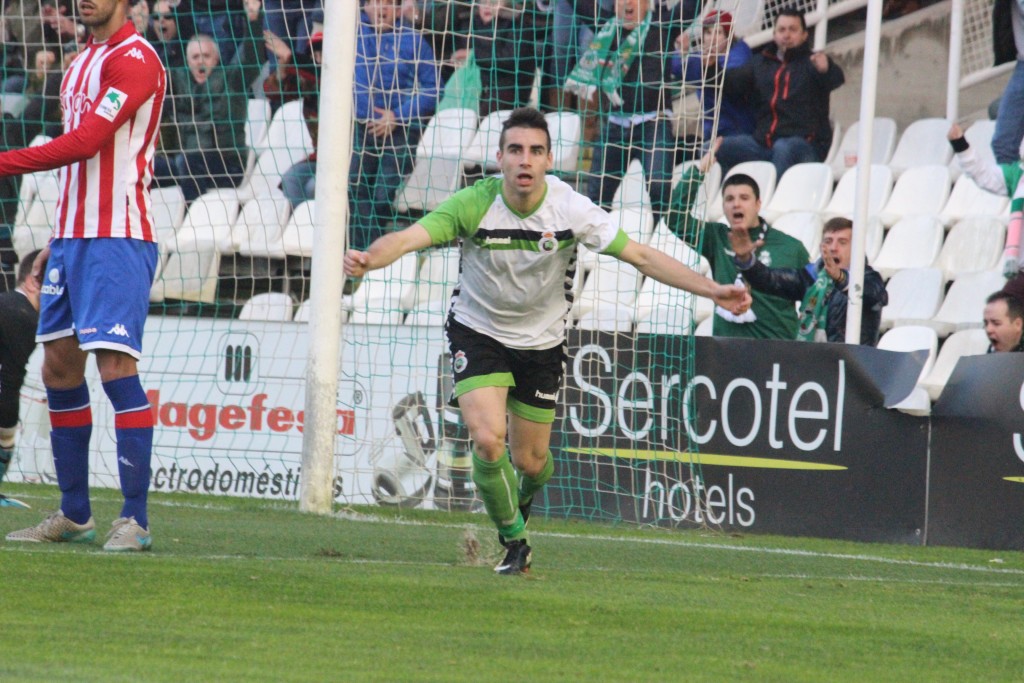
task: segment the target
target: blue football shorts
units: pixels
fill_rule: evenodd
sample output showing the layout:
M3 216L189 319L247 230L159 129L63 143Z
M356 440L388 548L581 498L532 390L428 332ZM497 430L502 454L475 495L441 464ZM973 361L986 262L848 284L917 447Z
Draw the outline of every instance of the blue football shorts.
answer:
M141 358L143 330L149 307L149 296L158 259L158 247L156 243L124 238L64 238L52 240L50 247L51 251L42 279L39 324L35 341L45 342L77 334L81 350L107 349L124 352L137 359Z

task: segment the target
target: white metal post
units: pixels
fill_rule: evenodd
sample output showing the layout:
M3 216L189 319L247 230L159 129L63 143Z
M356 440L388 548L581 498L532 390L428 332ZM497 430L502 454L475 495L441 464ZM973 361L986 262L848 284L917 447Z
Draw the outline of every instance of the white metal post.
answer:
M870 187L871 153L873 142L873 122L875 115L882 7L882 0L869 0L865 33L865 45L860 105L858 142L857 177L853 223L853 239L850 270L849 299L847 312L846 343L859 345L861 333L861 319L863 307L863 287L866 251L865 246L868 216L868 203Z
M949 57L947 75L947 93L946 118L951 123L956 121L959 115L959 103L962 51L964 24L964 0L952 0L949 48Z
M324 33L320 90L316 185L316 209L310 285L309 352L306 370L305 412L300 493L300 511L327 514L332 512L335 439L337 430L337 398L342 321L341 316L342 270L348 223L348 191L347 182L351 153L354 66L358 16L358 0L334 0L324 3Z

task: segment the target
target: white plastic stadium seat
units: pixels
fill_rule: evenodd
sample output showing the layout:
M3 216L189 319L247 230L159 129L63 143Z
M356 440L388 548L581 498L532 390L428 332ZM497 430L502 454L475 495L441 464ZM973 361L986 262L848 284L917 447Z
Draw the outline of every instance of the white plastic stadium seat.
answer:
M742 37L761 31L764 13L765 0L716 0L714 5L715 9L731 12L733 19L733 31L735 36Z
M459 108L451 108L437 112L430 120L424 129L417 147L417 159L427 157L441 157L449 159L460 159L472 140L477 130L477 112L471 109Z
M294 311L294 302L288 294L277 292L266 292L255 295L246 302L239 313L239 320L260 321L275 321L288 322L292 320Z
M1001 272L993 270L962 274L950 287L940 309L927 324L943 337L964 329L979 328L983 326L983 313L985 301L990 294L1001 289L1006 281Z
M824 212L826 219L837 216L843 216L852 219L854 214L856 188L858 172L855 168L841 177ZM868 216L877 215L888 200L892 191L893 181L892 170L886 165L872 164L870 168L870 177L868 197Z
M730 177L741 173L750 176L757 182L762 206L766 206L770 204L776 189L777 173L775 166L771 162L763 161L746 161L733 166L723 179L723 183Z
M890 351L910 352L924 349L928 354L914 389L907 397L893 408L912 414L919 415L928 414L930 410L930 400L928 394L920 384L931 371L936 359L938 347L938 338L934 330L928 327L909 325L894 328L884 334L879 341L877 348Z
M394 206L399 213L424 212L433 210L459 189L463 180L463 170L462 163L458 158L424 155L418 155L411 173L405 180L397 193Z
M781 215L771 223L772 227L801 241L807 250L812 260L816 260L820 255L820 246L822 238L822 221L819 214L811 211L800 211Z
M939 397L960 358L965 356L985 354L990 344L988 337L983 329L970 329L953 333L944 341L939 351L933 368L921 382L921 386L926 390L933 401Z
M617 306L600 305L582 314L576 326L580 329L620 333L631 333L633 326L633 311Z
M935 265L942 269L947 280L953 280L965 273L995 269L1000 263L1006 236L1006 226L997 216L973 216L960 221L949 231Z
M411 309L415 311L421 309L446 312L454 289L458 281L460 260L460 250L450 247L427 250L420 268Z
M286 102L276 111L267 128L266 134L261 143L255 146L258 156L268 150L283 149L295 149L304 156L313 151L312 139L303 115L303 104L301 99Z
M256 160L255 166L249 178L237 188L237 194L243 200L255 197L272 195L279 187L282 175L295 164L305 159L308 153L300 147L292 147L274 148L260 153Z
M625 308L632 313L639 288L639 272L633 267L610 256L599 256L597 263L586 280L573 305L573 317L578 319L587 312L600 306Z
M995 120L981 119L970 125L964 132L965 137L975 154L980 156L983 161L991 164L995 164L995 157L991 147L991 142L995 128ZM960 178L963 172L955 154L949 164L952 178L956 180Z
M295 207L282 233L282 247L285 254L291 256L311 257L312 253L316 203L315 199L306 201Z
M233 229L233 241L242 255L275 258L285 258L285 254L282 240L283 230L289 211L289 204L282 192L278 191L272 195L252 199L244 204Z
M246 142L252 151L264 148L268 127L273 115L270 103L267 99L250 98L248 102L245 129Z
M891 195L879 215L885 226L891 226L905 216L925 214L938 215L946 204L950 193L950 180L948 166L944 164L917 165L908 169L897 179Z
M234 253L236 246L232 239L232 229L239 212L239 201L236 194L231 190L210 190L199 197L190 205L182 225L176 232L173 242L168 245L174 251L190 251L201 250L212 247L224 254Z
M150 191L152 215L152 222L158 241L161 245L170 246L174 245L176 232L183 225L186 209L185 199L181 189L177 184L168 187L152 188Z
M666 254L694 270L706 275L710 272L710 263L693 248L670 231L666 226L663 219L656 226L648 244L653 248Z
M880 328L883 332L895 326L910 325L925 325L938 311L943 299L945 283L941 270L934 268L908 268L895 273L886 285L888 296L888 305L883 308Z
M871 164L888 164L894 152L897 136L897 125L895 119L884 117L875 117L872 135L872 151L870 160ZM840 178L849 170L856 167L858 160L858 147L860 131L860 121L853 123L844 133L836 154L831 161L831 166L835 178Z
M565 111L567 112L550 112L545 115L549 128L553 158L553 171L557 173L570 173L576 171L579 157L582 137L582 120L578 113Z
M160 301L167 299L212 303L216 297L217 277L220 261L220 253L209 245L196 251L171 253L162 271L151 288L150 301Z
M502 126L511 114L511 110L500 110L491 113L480 122L477 131L465 152L463 160L467 167L480 166L487 172L499 170L496 155L499 150L499 143Z
M966 174L962 174L956 181L945 205L939 215L940 220L948 227L957 221L970 216L1000 216L1009 201L1008 197L989 192L981 188Z
M613 212L621 208L639 209L651 207L651 201L647 192L645 178L642 165L639 159L632 159L628 165L613 195L611 206Z
M822 212L832 195L833 185L833 171L825 163L801 163L790 167L779 181L770 202L763 205L762 216L770 223L783 214L796 211L809 211Z
M897 271L906 268L927 268L932 266L940 252L945 231L941 224L935 216L917 215L902 219L888 231L880 251L872 266L887 280Z
M407 253L393 263L381 269L368 272L353 295L353 310L348 322L363 324L401 324L405 314L411 309L415 298L418 267L418 256L414 253Z
M881 249L884 240L885 228L880 219L876 217L869 217L867 221L867 232L865 236L865 253L868 263L873 265Z
M910 168L922 165L940 165L947 166L954 154L946 136L951 124L944 118L926 118L915 121L908 126L901 135L889 164L895 176L899 177Z

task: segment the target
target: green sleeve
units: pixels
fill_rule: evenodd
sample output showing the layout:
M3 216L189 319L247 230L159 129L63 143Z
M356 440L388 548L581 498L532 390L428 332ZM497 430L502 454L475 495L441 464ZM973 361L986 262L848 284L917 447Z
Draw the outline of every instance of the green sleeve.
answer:
M689 245L696 248L700 240L700 236L705 230L705 223L691 215L691 209L694 204L695 196L704 179L703 175L696 166L691 166L683 175L681 179L672 190L669 210L665 218L666 224L670 231ZM707 248L705 236L702 252L706 252ZM702 253L706 257L711 258L707 253Z
M600 253L616 257L618 257L629 241L628 235L620 228L617 235L609 245Z
M434 210L418 221L420 225L426 229L434 244L441 244L449 242L459 237L468 237L475 233L482 219L500 192L501 179L497 177L483 179L453 195Z

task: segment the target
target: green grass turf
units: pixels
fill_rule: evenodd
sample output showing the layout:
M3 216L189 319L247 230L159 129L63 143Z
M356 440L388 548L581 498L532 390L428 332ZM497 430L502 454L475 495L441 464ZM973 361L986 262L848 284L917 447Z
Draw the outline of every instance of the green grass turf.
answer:
M707 531L670 531L540 519L531 520L534 570L526 577L498 577L490 569L500 555L494 532L482 516L371 508L346 509L331 517L301 514L295 504L159 493L150 499L155 550L146 554L109 554L94 546L0 543L0 681L755 681L1024 681L1024 553L856 544L812 539L730 535ZM33 510L0 509L0 533L35 524L59 498L53 487L5 485L5 492L32 504ZM120 499L116 491L94 491L94 513L101 530L118 514Z

